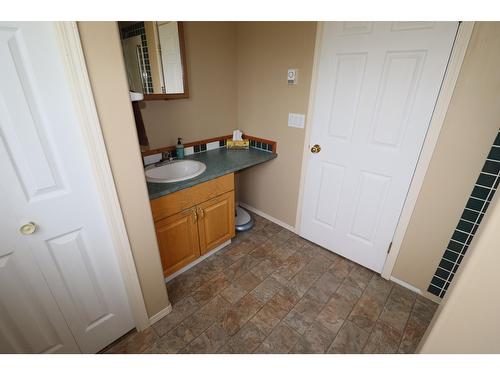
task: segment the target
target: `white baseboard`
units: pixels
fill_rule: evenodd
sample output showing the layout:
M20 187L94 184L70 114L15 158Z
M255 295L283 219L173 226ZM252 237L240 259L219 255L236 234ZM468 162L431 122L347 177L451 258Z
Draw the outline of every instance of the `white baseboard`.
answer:
M199 263L204 260L208 257L217 252L231 243L231 240L228 240L202 256L201 256L191 263L189 264L165 278L166 283L170 281L179 275L185 272Z
M253 212L258 215L263 217L268 220L273 222L278 225L286 229L295 233L295 229L294 227L279 220L243 202L238 202L239 205L244 208L249 210L249 211Z
M169 314L172 310L172 305L170 304L165 308L161 310L161 311L149 318L149 322L151 326L152 325L157 322L164 317Z
M422 295L422 294L421 290L412 285L408 283L398 279L393 276L391 276L390 279L392 281L399 285L412 291L420 295Z

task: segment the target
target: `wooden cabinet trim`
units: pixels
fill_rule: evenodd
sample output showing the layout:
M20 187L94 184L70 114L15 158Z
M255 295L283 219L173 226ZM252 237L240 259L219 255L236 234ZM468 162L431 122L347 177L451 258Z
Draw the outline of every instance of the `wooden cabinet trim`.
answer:
M231 173L212 180L175 192L150 201L154 222L175 214L186 209L188 209L218 196L227 192L234 190L234 173Z

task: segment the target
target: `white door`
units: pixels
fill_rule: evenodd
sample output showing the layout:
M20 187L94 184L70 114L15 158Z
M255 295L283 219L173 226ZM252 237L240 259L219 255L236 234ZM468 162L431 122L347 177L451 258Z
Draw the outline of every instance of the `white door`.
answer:
M134 327L123 282L84 143L73 105L73 96L68 84L53 23L0 22L0 182L0 310L1 350L9 352L96 352ZM39 228L31 235L21 235L19 227L28 222L35 222Z
M178 27L178 22L158 22L158 31L163 69L163 75L165 91L167 93L180 93L184 92L183 83L183 74L180 50Z
M301 232L302 236L373 270L381 272L399 218L439 92L458 26L456 22L325 22L320 48L317 82L314 99L310 145L318 144L322 149L317 153L309 153L302 206Z
M141 92L146 93L146 86L142 83L147 81L147 73L141 69L143 62L143 57L141 36L134 36L122 40L122 46L125 63L125 65L127 72L130 90L136 92Z

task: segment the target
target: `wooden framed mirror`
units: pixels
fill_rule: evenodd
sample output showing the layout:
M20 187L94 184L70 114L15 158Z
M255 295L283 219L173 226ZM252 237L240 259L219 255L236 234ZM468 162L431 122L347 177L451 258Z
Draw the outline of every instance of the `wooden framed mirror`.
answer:
M144 100L159 100L180 99L189 97L183 22L173 21L128 21L126 22L118 22L124 58L130 89L134 92L140 92L144 94Z

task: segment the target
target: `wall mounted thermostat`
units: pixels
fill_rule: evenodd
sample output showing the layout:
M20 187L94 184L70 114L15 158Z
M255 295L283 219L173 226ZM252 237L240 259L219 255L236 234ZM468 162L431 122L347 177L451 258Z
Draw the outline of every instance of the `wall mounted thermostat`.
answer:
M297 83L298 73L298 69L288 69L287 78L288 85L296 85Z

